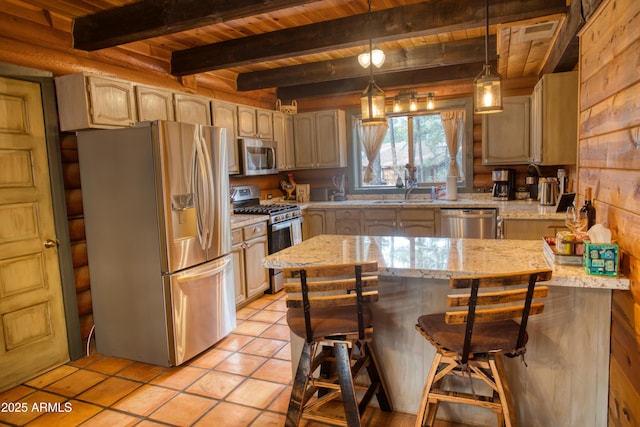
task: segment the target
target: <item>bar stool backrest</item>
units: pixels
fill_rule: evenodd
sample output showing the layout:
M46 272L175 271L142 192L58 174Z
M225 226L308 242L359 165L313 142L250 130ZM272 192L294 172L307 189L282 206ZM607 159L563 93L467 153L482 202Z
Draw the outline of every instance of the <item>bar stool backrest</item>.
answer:
M515 352L507 355L514 355L523 350L526 342L526 329L529 316L542 313L545 305L541 302L533 302L533 299L546 297L549 289L545 286L536 286L537 282L551 280L552 270L533 270L516 273L496 274L477 276L464 276L450 277L450 287L454 289L471 288L470 294L448 295L448 306L453 307L469 306L467 310L461 311L449 311L445 313L445 320L447 324L462 324L466 323L465 338L461 360L463 364L467 362L469 356L474 322L495 322L513 319L520 319L520 327L517 342L513 344ZM517 287L517 289L502 289L498 291L486 292L479 292L479 289ZM480 308L478 307L501 305L495 308Z

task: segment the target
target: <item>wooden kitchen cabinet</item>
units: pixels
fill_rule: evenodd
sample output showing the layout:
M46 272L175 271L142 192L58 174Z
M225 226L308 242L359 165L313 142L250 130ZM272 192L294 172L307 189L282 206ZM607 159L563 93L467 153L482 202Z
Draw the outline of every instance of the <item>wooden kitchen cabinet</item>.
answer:
M213 125L217 127L222 127L226 129L226 141L228 157L228 174L239 174L240 170L237 137L237 108L236 104L217 100L213 100L212 105Z
M409 237L433 237L437 236L439 231L435 225L440 223L436 219L437 209L411 209L398 209L398 224L397 235Z
M335 209L335 234L350 235L357 235L361 234L360 209Z
M570 165L576 163L577 151L578 92L578 74L576 70L570 72L547 74L542 77L535 86L531 99L531 149L530 162L542 165Z
M543 220L508 218L506 219L502 219L501 230L503 239L538 240L546 236L555 236L557 231L563 230L567 230L563 220ZM500 234L500 226L498 232Z
M303 233L303 240L307 240L314 236L327 233L326 228L326 213L324 209L307 209L303 211L303 221L302 225Z
M397 226L396 209L363 209L361 219L362 217L362 231L364 235L383 236L392 236L396 234Z
M295 168L320 168L347 167L346 144L346 133L345 112L341 110L327 110L318 112L297 114L294 119L294 138Z
M106 129L134 126L136 120L136 114L134 90L132 83L121 80L94 76L81 73L76 73L58 77L55 80L59 119L61 131L70 131L93 128Z
M273 111L242 105L238 105L237 108L238 136L256 138L267 140L274 140L273 121Z
M262 259L268 254L267 233L267 222L263 222L247 226L241 229L233 230L232 235L232 249L231 254L233 259L234 271L234 283L236 306L239 306L263 294L269 287L269 281L268 270L262 266Z
M208 98L200 96L181 93L173 93L173 99L175 111L175 120L180 122L204 125L212 125L211 114L211 100Z
M273 112L273 124L274 138L277 143L277 166L278 170L289 170L293 169L295 165L294 150L294 135L293 116L291 115L278 112Z
M515 97L504 97L503 102L503 112L496 114L485 114L482 118L482 162L486 165L501 165L528 164L530 155L530 98L526 96L519 96Z
M174 121L175 117L171 91L156 87L140 85L135 85L135 89L136 105L138 121L142 122L144 121L163 120Z

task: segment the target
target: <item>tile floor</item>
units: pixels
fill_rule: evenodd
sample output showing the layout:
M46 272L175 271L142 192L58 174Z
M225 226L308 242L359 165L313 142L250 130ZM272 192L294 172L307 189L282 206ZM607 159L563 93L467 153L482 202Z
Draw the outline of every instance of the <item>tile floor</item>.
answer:
M253 427L283 426L292 382L289 339L289 329L284 318L286 309L283 294L267 295L237 312L238 324L233 333L199 356L179 367L165 368L124 359L93 354L55 369L21 385L0 394L0 403L5 402L0 415L0 426L117 426L176 426ZM416 416L399 413L385 413L370 407L365 414L363 425L371 427L396 427L413 426ZM307 427L324 425L309 422Z

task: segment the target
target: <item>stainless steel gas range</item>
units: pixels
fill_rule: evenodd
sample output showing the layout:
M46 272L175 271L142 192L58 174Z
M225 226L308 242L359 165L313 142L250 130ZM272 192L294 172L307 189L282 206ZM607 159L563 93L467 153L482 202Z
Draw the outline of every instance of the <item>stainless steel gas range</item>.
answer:
M268 215L268 253L272 254L286 248L297 244L302 241L301 225L302 221L302 212L299 206L295 204L260 204L260 189L256 186L234 186L231 191L234 214L255 215ZM270 293L276 293L282 289L284 281L280 270L269 269Z

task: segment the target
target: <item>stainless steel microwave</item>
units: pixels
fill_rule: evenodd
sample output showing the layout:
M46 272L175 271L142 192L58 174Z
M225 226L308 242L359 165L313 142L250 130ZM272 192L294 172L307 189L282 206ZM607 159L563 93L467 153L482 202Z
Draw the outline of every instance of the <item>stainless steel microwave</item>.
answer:
M276 147L277 143L273 141L249 138L244 138L239 140L242 166L244 175L254 175L273 174L277 173Z

